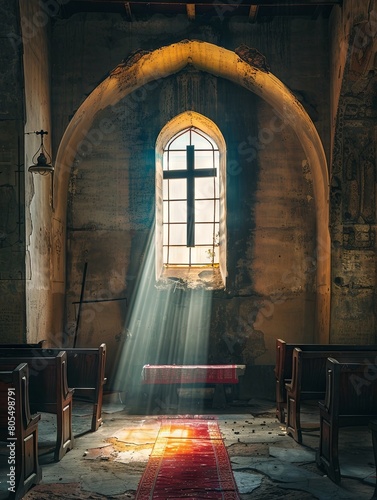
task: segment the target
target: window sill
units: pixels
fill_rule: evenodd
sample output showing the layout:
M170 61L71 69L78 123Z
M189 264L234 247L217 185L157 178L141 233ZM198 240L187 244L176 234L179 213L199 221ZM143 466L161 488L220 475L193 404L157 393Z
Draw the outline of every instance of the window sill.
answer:
M162 290L166 290L170 288L187 289L222 290L224 290L224 286L219 267L206 266L200 267L183 267L174 266L165 268L156 283L156 287Z

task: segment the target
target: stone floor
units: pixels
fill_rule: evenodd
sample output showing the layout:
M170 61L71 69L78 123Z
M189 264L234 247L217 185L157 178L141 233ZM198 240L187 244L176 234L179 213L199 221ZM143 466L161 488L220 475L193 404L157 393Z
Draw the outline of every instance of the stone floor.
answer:
M40 460L43 476L42 482L30 490L24 498L28 500L83 499L133 499L159 429L159 420L162 415L177 414L208 414L216 416L230 457L241 499L284 499L288 500L331 499L370 499L373 495L375 479L375 467L370 433L367 429L357 428L342 429L340 433L340 458L342 477L341 485L337 486L317 468L315 461L315 451L318 446L318 421L316 406L305 406L303 410L303 421L308 423L310 430L303 434L303 445L299 445L285 433L285 428L275 419L274 402L259 400L252 400L248 402L234 402L220 412L197 402L183 403L177 408L157 404L149 414L134 406L123 403L118 394L105 398L103 410L103 424L96 433L89 432L91 407L86 403L75 404L73 423L75 437L75 447L58 463L53 462L51 447L54 439L55 419L53 415L42 414L39 429ZM7 499L5 480L6 468L1 471L0 498Z

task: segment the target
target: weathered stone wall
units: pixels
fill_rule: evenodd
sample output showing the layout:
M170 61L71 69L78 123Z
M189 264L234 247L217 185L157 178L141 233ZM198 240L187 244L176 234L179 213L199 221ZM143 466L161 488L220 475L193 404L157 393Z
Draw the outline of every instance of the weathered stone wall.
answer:
M39 144L39 137L23 133L47 129L46 147L53 155L73 114L109 72L136 50L153 50L184 39L198 39L234 50L242 44L258 49L266 58L273 74L289 87L305 108L317 128L330 163L332 289L331 342L376 342L376 129L375 125L377 2L344 0L343 7L334 6L330 20L280 17L254 24L241 17L188 20L184 15L173 19L158 15L131 23L116 14L80 14L66 20L54 19L49 53L49 25L56 12L47 12L38 1L0 2L1 17L0 142L0 205L0 337L2 341L32 341L48 336L53 344L65 339L71 344L76 333L81 344L92 345L107 341L111 368L123 348L136 365L146 361L177 361L198 351L203 362L247 362L248 368L273 364L275 337L304 341L315 340L315 292L322 283L316 283L316 235L315 202L310 167L293 131L277 118L272 108L247 90L215 76L188 69L140 89L102 113L90 130L82 129L82 142L70 174L67 239L63 220L54 212L50 179L33 176L26 171ZM154 151L157 134L170 118L189 108L204 114L219 126L227 143L227 182L228 274L226 291L157 290L154 285L154 261L150 238L154 214ZM82 288L84 264L88 264L80 322L77 326L78 302ZM192 305L203 303L201 319L192 322ZM64 297L67 306L64 333L60 321ZM65 244L68 252L66 290L64 260ZM169 325L160 314L169 307ZM208 346L202 343L209 331ZM52 86L50 110L50 75Z
M245 148L248 138L258 138L257 124L259 120L266 131L276 117L271 109L245 89L235 89L233 84L190 69L162 81L130 112L135 99L133 93L116 106L116 111L109 109L98 117L89 135L94 138L105 122L112 123L111 132L89 148L82 145L72 172L69 197L67 310L70 332L73 336L85 262L88 266L84 300L106 299L107 303L95 302L83 306L78 338L81 344L94 343L106 339L111 357L115 340L120 339L125 324L134 322L133 313L122 298L132 303L151 252L149 248L154 219L155 187L154 149L157 136L165 122L186 109L187 98L191 100L189 108L204 113L219 125L227 144L229 166L227 180L227 225L229 250L227 260L228 276L226 292L216 292L207 314L211 317L210 330L210 347L200 352L213 362L234 361L254 364L263 354L270 363L276 336L293 338L304 330L307 341L313 341L315 275L313 261L315 253L314 230L314 204L310 175L305 164L303 152L293 132L279 120L279 128L259 144L263 154L253 156L250 146ZM179 362L160 350L145 351L144 362ZM153 338L161 331L169 338L173 333L161 325L161 319L153 313L154 327L145 328ZM186 97L185 93L194 86L192 78L199 87L213 91ZM183 298L189 291L180 291L179 309L182 315L191 302ZM151 299L161 306L166 292L156 291L162 297ZM146 310L138 320L143 324L151 320ZM154 282L154 270L148 267L150 280ZM278 161L273 157L286 146ZM178 339L170 340L164 344L170 346ZM140 293L152 295L148 288ZM113 317L110 322L108 310L112 310ZM212 300L212 292L207 292L208 300ZM225 99L232 112L226 111ZM292 193L285 191L289 185Z
M377 200L376 187L377 183L376 164L376 105L377 2L371 2L368 12L357 2L345 2L343 16L334 16L335 32L340 33L338 43L344 50L337 52L336 40L333 40L333 53L342 77L333 87L334 98L337 102L337 110L334 122L334 145L332 154L331 177L331 219L332 247L332 293L331 342L372 343L377 342L376 331L376 234Z
M105 339L112 361L119 350L119 342L125 339L133 356L132 363L194 361L193 352L199 349L202 362L240 362L250 364L273 364L276 337L313 341L315 317L315 205L311 176L304 153L292 129L276 116L272 108L247 90L209 74L187 69L143 89L139 89L112 108L105 109L89 131L83 131L76 161L72 166L68 208L67 315L67 332L82 345L96 345ZM185 290L162 291L149 284L142 291L150 315L143 309L134 317L145 267L150 273L149 280L153 282L154 274L150 261L149 239L154 219L154 152L157 136L168 120L188 109L204 114L218 125L226 141L228 169L227 184L228 277L226 291L204 292L205 318L198 338L188 340L196 327L188 327L190 304L197 302L196 293ZM135 49L149 50L172 41L189 37L211 41L232 49L244 43L263 52L273 72L291 88L307 110L326 143L328 98L326 21L293 21L278 19L273 24L252 26L239 17L218 28L215 21L193 27L182 18L175 24L160 16L147 22L126 24L116 16L77 15L67 21L56 23L53 31L54 51L53 94L57 141L71 115L103 76ZM84 299L78 332L76 322L85 262L88 262ZM174 319L166 325L162 313L170 299L169 314ZM306 39L299 46L285 41L291 39ZM177 320L181 334L177 339Z
M9 2L5 0L0 0L0 65L1 69L0 88L0 338L2 342L20 342L26 340L25 313L25 246L24 189L23 124L24 118L23 113L22 48L19 43L20 32L19 15L17 2Z
M34 132L41 129L49 130L51 136L48 49L48 27L50 18L37 0L30 1L10 2L1 2L1 60L2 76L0 82L1 107L0 126L0 152L1 156L0 183L1 194L0 229L1 236L0 251L0 284L1 290L0 313L0 338L2 342L32 342L50 335L53 315L50 288L51 187L51 179L32 175L27 171L40 144L40 138ZM49 137L45 139L45 147L51 152Z
M51 203L52 189L52 182L51 175L43 176L31 173L26 169L34 162L33 158L41 143L41 137L32 132L43 130L49 133L44 138L44 144L48 153L52 156L51 141L50 75L49 56L49 31L50 15L42 8L42 4L36 0L30 1L20 0L20 14L23 42L22 40L25 105L25 185L26 207L25 213L26 227L26 299L27 337L29 342L34 342L41 338L48 339L52 336L52 328L54 314L52 298L51 239L52 207Z

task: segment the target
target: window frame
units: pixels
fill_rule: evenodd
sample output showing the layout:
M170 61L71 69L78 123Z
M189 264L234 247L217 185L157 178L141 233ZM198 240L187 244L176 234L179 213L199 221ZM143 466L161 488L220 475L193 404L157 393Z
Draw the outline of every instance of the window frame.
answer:
M219 266L218 238L219 230L219 149L213 138L209 136L195 126L191 126L184 129L172 137L163 150L163 264L168 267L177 266L190 267ZM204 233L205 241L198 241L197 236L193 243L186 246L182 243L174 242L174 236L178 235L176 226L184 226L186 231L186 243L189 243L188 216L187 212L185 220L179 221L175 220L176 211L171 212L172 206L184 203L183 212L185 213L189 206L187 195L189 172L189 166L187 162L187 146L194 146L195 156L195 169L198 173L204 169L200 159L201 153L208 153L208 160L212 167L204 167L208 174L204 177L192 175L195 188L192 194L195 209L204 202L208 209L205 218L198 219L194 215L193 230L195 235L203 225L209 226ZM174 177L174 173L177 169L176 153L182 153L185 158L184 163L179 168L178 178ZM172 254L179 255L179 246L187 248L186 256L175 261L171 258ZM182 179L181 190L184 184L186 190L181 197L176 197L174 190ZM210 196L205 198L199 194L200 184L202 184L202 188L207 185ZM200 251L200 247L209 247L204 253ZM165 177L166 172L171 172L173 177ZM200 137L203 144L197 145ZM202 253L203 258L197 256ZM213 259L216 251L216 260ZM187 174L182 174L185 169ZM215 172L209 172L212 168Z
M175 117L171 120L162 128L156 141L155 155L155 276L157 281L162 277L164 269L163 256L163 152L169 142L182 131L191 127L201 130L213 140L217 146L219 151L219 232L220 236L219 241L219 268L224 286L226 286L227 270L227 238L226 215L226 144L223 135L215 123L205 116L193 111L187 111Z

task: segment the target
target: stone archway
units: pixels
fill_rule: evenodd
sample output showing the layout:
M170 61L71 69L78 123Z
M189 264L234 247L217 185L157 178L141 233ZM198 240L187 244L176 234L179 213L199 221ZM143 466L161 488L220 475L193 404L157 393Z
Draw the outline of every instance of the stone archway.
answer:
M321 141L313 123L300 103L284 84L273 75L243 60L234 52L207 42L192 40L185 40L180 42L148 52L140 52L133 55L125 62L115 68L111 73L88 97L80 107L68 125L59 147L55 164L54 193L54 220L58 221L58 228L61 232L61 221L65 225L69 176L72 163L77 153L93 146L100 136L107 132L112 123L103 122L98 129L90 129L98 112L108 107L115 106L125 96L142 87L144 92L153 91L153 81L180 71L189 64L198 69L229 80L255 93L271 105L279 117L290 125L297 135L307 157L312 174L316 208L317 234L317 315L315 329L317 342L329 342L330 292L330 241L328 227L329 214L328 209L328 175L326 158ZM61 275L56 279L56 292L64 301L64 291L61 287L65 274L65 265L60 268Z

